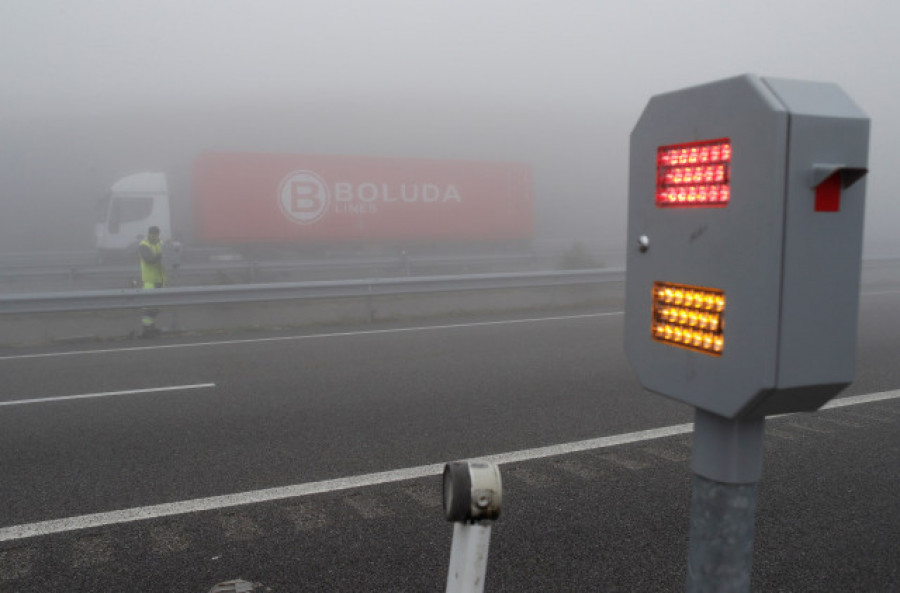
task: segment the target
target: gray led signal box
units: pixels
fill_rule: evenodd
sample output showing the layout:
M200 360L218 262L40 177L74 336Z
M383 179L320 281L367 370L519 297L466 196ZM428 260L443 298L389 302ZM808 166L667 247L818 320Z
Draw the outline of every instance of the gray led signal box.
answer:
M838 86L830 84L746 75L652 97L631 135L625 328L625 351L644 387L725 418L757 418L770 414L817 409L851 382L854 373L869 119Z

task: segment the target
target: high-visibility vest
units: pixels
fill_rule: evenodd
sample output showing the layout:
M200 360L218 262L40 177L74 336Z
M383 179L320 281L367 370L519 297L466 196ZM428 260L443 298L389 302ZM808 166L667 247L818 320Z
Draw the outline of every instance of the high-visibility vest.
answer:
M140 242L140 246L149 248L156 258L155 263L149 263L141 255L141 275L144 288L153 288L164 285L166 280L166 274L161 255L162 251L161 243L153 244L146 240Z

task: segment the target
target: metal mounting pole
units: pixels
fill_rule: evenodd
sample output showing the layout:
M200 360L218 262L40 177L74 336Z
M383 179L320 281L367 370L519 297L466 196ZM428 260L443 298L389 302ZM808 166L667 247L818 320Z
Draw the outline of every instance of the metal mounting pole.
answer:
M749 592L755 519L757 484L761 475L764 419L732 420L698 409L696 413L692 465L695 475L692 494L689 554L686 589L687 593L707 593L718 592L741 593Z

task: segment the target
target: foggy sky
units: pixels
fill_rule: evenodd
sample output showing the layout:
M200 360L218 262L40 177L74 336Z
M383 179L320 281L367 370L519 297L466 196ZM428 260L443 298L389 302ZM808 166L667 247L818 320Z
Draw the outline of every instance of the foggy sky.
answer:
M550 240L597 239L612 245L624 242L627 183L628 135L651 95L744 73L835 82L872 118L866 233L867 251L900 253L894 225L900 218L900 206L891 191L900 180L900 167L895 165L900 127L895 109L900 88L900 43L895 32L900 6L889 1L684 1L608 2L588 1L272 0L0 1L0 250L89 249L94 202L116 178L132 172L180 167L203 149L505 160L531 162L535 175L539 238Z

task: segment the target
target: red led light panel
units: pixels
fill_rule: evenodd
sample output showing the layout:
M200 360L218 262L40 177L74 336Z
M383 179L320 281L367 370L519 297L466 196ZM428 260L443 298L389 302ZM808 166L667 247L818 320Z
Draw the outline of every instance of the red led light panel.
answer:
M730 139L725 138L658 147L657 157L657 176L656 203L657 207L691 208L702 207L726 207L730 199L730 178L731 146Z

